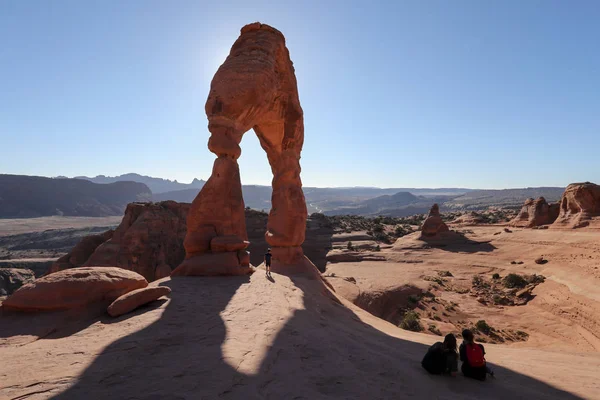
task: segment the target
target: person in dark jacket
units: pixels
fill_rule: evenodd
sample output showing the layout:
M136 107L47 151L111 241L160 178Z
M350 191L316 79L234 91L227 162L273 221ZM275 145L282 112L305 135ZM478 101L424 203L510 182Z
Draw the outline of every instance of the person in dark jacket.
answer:
M444 337L444 342L437 342L430 347L427 352L422 361L423 368L432 374L440 375L441 374L448 374L455 376L458 369L457 364L457 343L456 338L453 334L449 334Z
M267 252L264 256L264 260L266 269L266 275L269 276L270 276L271 261L272 257L271 250L269 247L267 250Z
M462 331L463 341L459 349L460 359L462 362L461 370L464 376L483 381L486 379L486 375L489 374L494 378L494 372L489 367L485 359L485 350L483 345L479 343L475 343L473 333L468 328Z

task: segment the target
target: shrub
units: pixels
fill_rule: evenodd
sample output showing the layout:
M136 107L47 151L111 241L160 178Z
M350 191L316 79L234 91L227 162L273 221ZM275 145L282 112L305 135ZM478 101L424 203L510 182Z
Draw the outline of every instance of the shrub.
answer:
M542 275L533 274L533 275L527 277L527 281L532 284L539 284L545 282L545 277Z
M385 243L389 243L390 240L388 236L385 232L376 232L373 234L373 238L377 241L383 242Z
M500 275L498 273L494 273L492 276L492 279L496 280L500 279Z
M506 288L522 288L526 286L528 282L527 281L523 276L514 273L510 273L503 279L503 283Z
M437 328L435 324L429 324L428 329L431 333L436 334L434 335L442 336L442 335L441 331Z
M475 326L477 329L479 331L487 335L488 334L492 331L492 329L487 323L485 320L479 320L475 325Z
M380 251L381 250L380 245L377 245L375 249L375 251Z
M350 240L347 244L347 249L350 250L354 250L353 244Z
M481 276L477 275L474 275L472 279L472 285L475 286L480 286L484 284L484 281Z
M372 229L374 233L379 233L384 232L384 227L380 224L376 223L373 227Z
M416 304L420 301L420 297L416 295L409 295L408 298L408 302L411 304Z
M442 277L453 277L452 273L449 271L438 271L438 275Z
M419 332L423 330L420 320L419 314L414 311L409 311L405 313L405 314L400 324L400 328L416 332Z

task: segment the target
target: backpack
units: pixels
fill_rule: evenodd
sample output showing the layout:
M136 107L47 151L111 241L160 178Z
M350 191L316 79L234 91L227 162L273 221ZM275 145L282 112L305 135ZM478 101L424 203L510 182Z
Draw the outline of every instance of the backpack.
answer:
M474 367L483 367L487 364L484 356L483 348L478 344L472 343L466 344L466 354L469 366Z

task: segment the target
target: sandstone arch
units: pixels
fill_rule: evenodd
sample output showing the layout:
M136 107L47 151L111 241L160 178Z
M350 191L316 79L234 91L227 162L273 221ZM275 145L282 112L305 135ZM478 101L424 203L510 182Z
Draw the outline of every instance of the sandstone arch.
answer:
M229 55L214 76L205 109L211 134L208 144L209 150L217 155L211 176L192 204L187 221L187 234L185 240L186 260L174 271L173 275L232 275L249 273L249 259L245 249L248 244L244 215L244 208L238 162L241 152L240 144L243 134L253 128L267 156L273 173L272 207L268 220L266 240L272 248L274 260L291 265L303 259L301 246L304 241L307 213L300 175L300 156L304 139L303 111L300 105L294 69L282 33L266 24L254 23L242 28L240 36L233 45ZM221 246L226 241L228 246Z

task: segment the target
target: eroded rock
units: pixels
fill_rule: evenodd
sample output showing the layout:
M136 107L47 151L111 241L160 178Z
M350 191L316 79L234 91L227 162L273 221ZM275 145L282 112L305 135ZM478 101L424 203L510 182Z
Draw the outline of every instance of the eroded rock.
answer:
M140 274L117 267L81 267L61 271L45 276L23 286L6 299L2 305L5 309L24 311L47 311L71 309L102 301L113 301L120 296L133 290L146 287L149 283Z
M589 182L579 183L570 184L566 189L561 199L558 218L552 224L551 228L579 228L588 226L596 228L600 228L600 186Z
M170 271L165 271L165 266L177 266L184 258L183 242L186 232L186 220L190 205L186 203L179 203L171 201L156 203L133 203L128 205L123 220L109 240L98 246L89 258L84 262L83 266L115 266L137 272L143 276L149 281L153 281L169 275Z
M79 267L83 266L84 264L99 246L112 238L115 230L109 230L104 233L86 236L67 254L58 259L49 269L47 273L52 273L67 269Z
M426 218L421 227L421 235L425 237L433 237L441 233L450 231L448 227L444 222L441 217L438 204L434 204L431 208Z
M224 272L238 271L237 267L242 267L238 257L214 257L214 253L243 249L241 248L221 247L217 245L223 236L234 236L243 242L247 240L239 167L237 161L241 154L240 144L243 134L253 128L267 156L273 172L272 208L269 216L265 238L273 250L273 259L288 263L291 258L301 260L297 253L305 238L307 212L301 182L299 161L304 139L303 113L299 100L294 70L282 33L266 24L254 23L242 27L241 34L232 47L229 55L214 76L205 109L209 122L210 137L208 147L217 157L214 163L212 174L192 204L187 223L187 235L184 243L186 251L186 270L193 269L197 274L206 265L208 275L213 275L220 266ZM202 256L211 260L210 265L202 260ZM293 248L294 250L277 250L277 248Z
M553 223L558 216L559 206L558 204L548 204L544 197L539 197L538 199L528 198L525 202L519 213L517 215L509 224L510 226L532 228Z
M134 290L123 295L116 299L107 309L108 314L114 318L132 311L141 306L156 300L171 293L171 288L164 286L155 286L153 287L147 287Z

